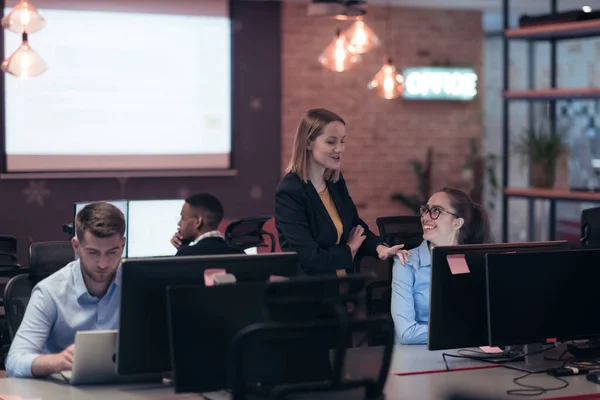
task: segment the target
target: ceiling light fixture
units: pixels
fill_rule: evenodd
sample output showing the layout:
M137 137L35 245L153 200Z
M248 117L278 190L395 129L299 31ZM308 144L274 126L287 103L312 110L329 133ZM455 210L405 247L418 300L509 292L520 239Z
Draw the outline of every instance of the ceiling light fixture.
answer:
M26 79L39 75L47 70L48 66L46 62L32 49L28 42L28 34L39 31L45 27L46 23L45 19L41 16L36 8L27 0L20 0L18 4L13 8L9 14L2 18L1 24L4 29L21 35L22 37L22 42L19 48L11 55L0 64L0 69L5 72L19 78Z

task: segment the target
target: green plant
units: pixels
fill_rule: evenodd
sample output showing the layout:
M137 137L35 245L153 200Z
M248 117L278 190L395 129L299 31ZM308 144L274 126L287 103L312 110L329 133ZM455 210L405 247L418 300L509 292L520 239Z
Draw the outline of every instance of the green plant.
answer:
M518 137L514 145L514 151L529 161L531 177L531 182L533 186L551 188L554 184L556 165L559 158L564 154L569 152L569 147L565 139L565 129L549 129L547 123L540 123L537 128L525 129L522 135Z
M550 168L554 168L559 157L569 151L569 147L565 140L565 129L548 129L546 124L542 123L537 128L525 129L522 135L516 140L514 147L514 151L528 159L530 164L538 164Z
M433 149L430 147L427 152L425 164L415 160L408 161L408 163L416 177L417 181L417 193L408 195L401 193L392 194L391 199L395 201L398 201L411 210L415 215L419 215L419 206L426 203L430 196L431 186L431 171L433 156Z
M476 160L479 156L479 146L478 142L476 138L469 138L469 147L470 151L462 167L462 169L473 169L475 166Z
M496 173L496 167L498 158L496 154L489 153L485 155L480 155L479 141L475 138L469 138L469 152L462 167L463 170L472 170L474 182L470 195L475 202L482 203L483 199L483 193L487 188L488 194L487 208L491 210L495 209L495 199L498 192L498 181ZM487 187L484 182L487 177Z
M499 186L497 177L496 172L496 167L498 159L498 155L490 153L485 156L484 160L484 164L485 174L487 177L489 186L487 187L488 191L488 200L487 207L490 211L495 209L495 199L497 195Z

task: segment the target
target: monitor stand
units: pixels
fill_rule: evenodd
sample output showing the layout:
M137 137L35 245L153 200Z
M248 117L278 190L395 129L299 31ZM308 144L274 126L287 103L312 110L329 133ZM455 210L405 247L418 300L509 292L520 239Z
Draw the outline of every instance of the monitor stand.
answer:
M567 349L570 354L578 361L597 360L600 356L600 342L590 340L590 341L579 343L568 344Z
M555 348L544 351L547 345L540 343L533 343L521 346L510 346L514 350L520 347L523 349L521 351L524 356L524 361L507 363L503 365L507 368L514 369L525 372L534 373L544 373L550 369L561 367L564 361L554 361L564 354L567 346L563 344L555 347Z

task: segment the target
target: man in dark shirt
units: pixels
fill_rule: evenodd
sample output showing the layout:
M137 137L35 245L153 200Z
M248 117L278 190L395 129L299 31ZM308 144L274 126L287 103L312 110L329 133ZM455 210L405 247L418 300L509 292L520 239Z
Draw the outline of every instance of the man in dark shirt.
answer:
M178 224L178 230L170 241L178 250L176 256L193 255L244 254L242 250L234 249L228 246L218 228L223 216L223 207L219 200L215 197L209 194L196 194L187 198L181 210L181 218Z

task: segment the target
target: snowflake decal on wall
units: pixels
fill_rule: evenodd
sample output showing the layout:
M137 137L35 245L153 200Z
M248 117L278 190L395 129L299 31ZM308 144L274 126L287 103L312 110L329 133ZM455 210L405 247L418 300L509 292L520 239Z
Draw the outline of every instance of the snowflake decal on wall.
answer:
M44 205L46 199L50 196L51 192L46 186L46 182L42 181L30 180L28 183L28 187L25 189L23 191L27 204L36 204L41 207Z

